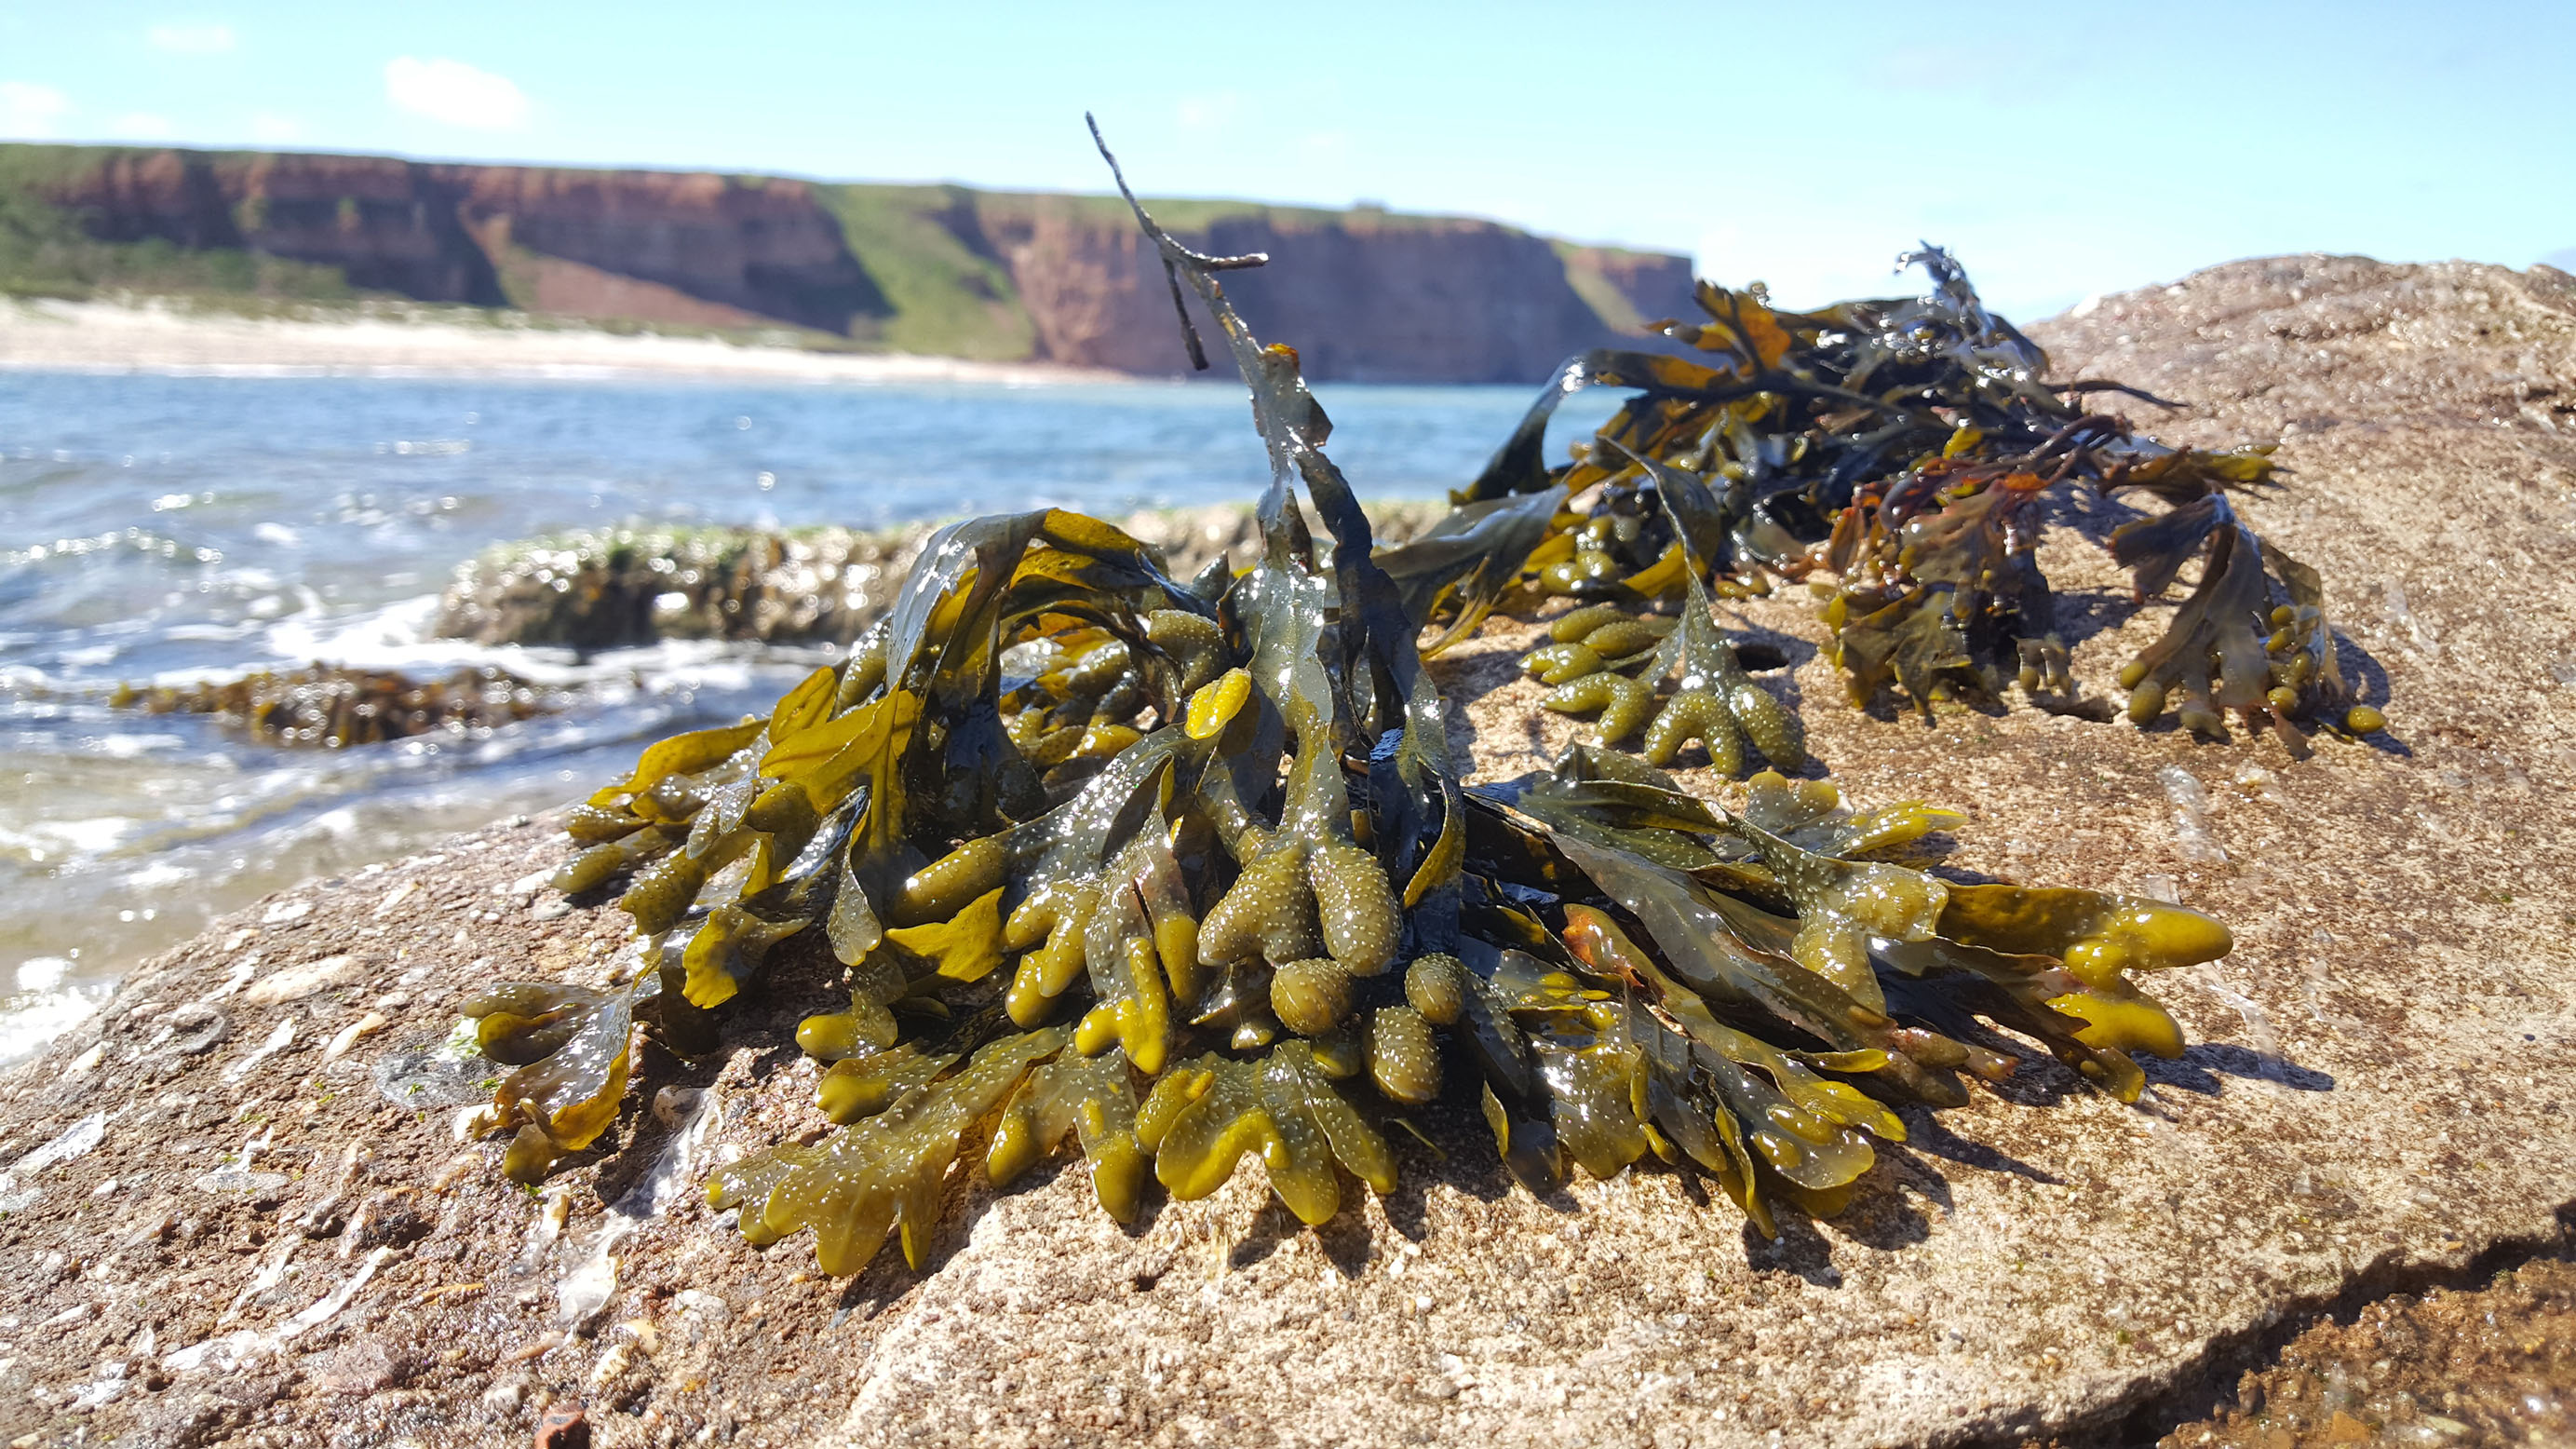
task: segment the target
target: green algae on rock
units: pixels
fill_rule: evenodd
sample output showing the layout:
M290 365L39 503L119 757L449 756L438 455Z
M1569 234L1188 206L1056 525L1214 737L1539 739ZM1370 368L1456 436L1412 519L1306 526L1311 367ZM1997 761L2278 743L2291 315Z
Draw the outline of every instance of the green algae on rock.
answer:
M224 683L203 683L189 687L123 685L111 695L111 706L155 713L209 714L237 723L261 741L283 745L337 748L413 737L441 730L484 730L550 713L560 707L557 693L491 666L461 669L444 678L418 682L400 673L317 665L286 672L261 671Z
M1444 707L1419 651L1422 595L1374 557L1370 521L1321 447L1330 428L1287 348L1260 344L1227 301L1216 274L1252 260L1201 258L1135 208L1172 277L1203 298L1248 386L1273 467L1254 566L1175 581L1157 550L1102 522L1055 510L953 524L927 543L881 626L758 718L661 742L574 816L565 889L594 889L622 875L643 948L631 981L603 990L504 983L468 1004L488 1053L515 1068L496 1093L494 1125L518 1132L504 1167L525 1182L599 1137L629 1085L633 1021L693 1054L781 943L819 936L848 974L849 1007L807 1017L798 1044L832 1063L817 1091L835 1134L754 1154L718 1172L709 1194L756 1244L810 1228L825 1272L856 1273L891 1235L922 1265L949 1169L983 1133L987 1179L1003 1184L1076 1135L1102 1208L1124 1221L1140 1212L1146 1170L1175 1199L1212 1194L1254 1153L1283 1203L1308 1224L1341 1211L1344 1175L1383 1195L1398 1179L1387 1130L1444 1094L1480 1101L1506 1166L1532 1190L1653 1160L1712 1180L1768 1232L1779 1204L1838 1212L1882 1140L1904 1136L1892 1104L1953 1105L2015 1064L2003 1027L2037 1040L2097 1088L2133 1100L2144 1081L2130 1053L2178 1051L2179 1030L2125 974L2213 960L2231 947L2224 926L2181 908L2087 892L1956 885L1904 863L1955 816L1913 804L1855 815L1829 785L1756 775L1745 810L1729 813L1634 759L1585 749L1514 785L1463 792L1448 761ZM1673 705L1704 697L1778 764L1803 762L1793 717L1734 668L1692 565L1674 571L1690 605L1668 631L1638 620L1603 646L1682 673ZM1324 565L1290 480L1298 479L1335 545Z

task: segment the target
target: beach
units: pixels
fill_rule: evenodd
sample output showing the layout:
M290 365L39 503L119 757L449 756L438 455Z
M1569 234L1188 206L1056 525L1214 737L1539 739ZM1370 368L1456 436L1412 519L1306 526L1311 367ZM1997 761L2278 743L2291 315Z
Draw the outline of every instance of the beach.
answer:
M982 362L902 353L825 351L799 345L800 333L784 328L741 336L616 330L518 314L387 302L346 309L281 305L278 315L253 315L165 298L75 301L47 298L0 298L0 369L259 375L464 376L551 378L685 377L849 383L968 383L1015 386L1128 381L1115 372L1039 364Z

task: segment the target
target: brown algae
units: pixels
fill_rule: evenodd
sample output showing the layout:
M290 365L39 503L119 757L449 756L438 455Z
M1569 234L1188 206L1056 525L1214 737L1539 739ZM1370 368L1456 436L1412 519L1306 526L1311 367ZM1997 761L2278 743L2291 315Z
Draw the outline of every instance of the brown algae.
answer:
M1273 465L1252 566L1175 580L1156 550L1099 521L1052 509L952 525L929 542L883 623L759 719L664 740L572 816L567 891L623 882L647 966L611 990L504 983L468 1004L486 1051L513 1068L495 1094L510 1176L530 1182L597 1139L623 1108L638 1022L681 1055L704 1054L777 950L830 951L849 993L802 1023L832 1134L758 1152L716 1172L709 1193L754 1244L809 1230L826 1273L857 1273L893 1238L918 1267L961 1156L1002 1185L1074 1139L1105 1211L1134 1220L1152 1181L1176 1200L1209 1195L1256 1155L1281 1202L1310 1224L1398 1181L1388 1130L1433 1100L1479 1104L1509 1171L1534 1191L1647 1162L1712 1181L1768 1232L1781 1208L1838 1212L1909 1104L1945 1107L2016 1068L2004 1030L2036 1042L2090 1085L2131 1100L2145 1083L2132 1054L2180 1051L2173 1020L2129 978L2225 955L2226 927L2179 907L2079 890L1956 884L1918 868L1927 837L1964 822L1920 803L1855 812L1829 783L1755 773L1740 812L1709 803L1637 757L1578 746L1544 773L1473 792L1457 785L1422 639L1438 613L1454 638L1536 576L1587 603L1558 621L1562 690L1589 682L1666 761L1694 740L1731 773L1749 746L1782 770L1807 764L1797 717L1745 673L1711 615L1711 579L1741 590L1740 560L1785 565L1814 503L1739 485L1718 463L1779 453L1756 428L1772 409L1869 396L1847 366L1835 392L1761 401L1759 383L1824 326L1708 289L1723 368L1668 358L1585 363L1585 377L1645 389L1604 438L1676 458L1690 417L1735 441L1693 455L1725 485L1696 498L1649 470L1542 484L1627 487L1600 528L1482 483L1422 542L1384 553L1323 444L1330 429L1290 351L1253 338L1217 278L1258 260L1193 255L1136 212L1176 283L1198 292L1247 384ZM1961 372L1975 407L2036 413L2056 400L1923 348L1876 359L1886 389ZM1912 467L1915 436L1899 427L1866 455ZM1983 317L1946 279L1940 317ZM1294 481L1333 542L1321 563ZM2307 647L2295 612L2274 660ZM1781 478L1821 478L1782 455Z

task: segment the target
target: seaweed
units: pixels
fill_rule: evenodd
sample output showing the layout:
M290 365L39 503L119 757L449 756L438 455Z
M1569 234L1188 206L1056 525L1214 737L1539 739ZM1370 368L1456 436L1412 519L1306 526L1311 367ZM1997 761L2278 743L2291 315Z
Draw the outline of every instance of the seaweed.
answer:
M1900 260L1925 266L1933 285L1922 297L1847 302L1806 314L1772 308L1764 292L1698 284L1699 323L1668 321L1658 330L1690 356L1599 350L1567 361L1443 522L1393 558L1414 578L1420 617L1457 635L1507 601L1556 595L1638 611L1683 594L1687 574L1721 595L1769 592L1773 579L1810 578L1824 594L1829 651L1860 707L1894 689L1927 717L1940 699L2007 700L2015 690L2050 711L2108 720L2111 704L2082 695L2035 550L2053 503L2075 488L2156 498L2169 509L2118 529L2110 551L2135 571L2138 603L2158 598L2194 560L2200 577L2162 638L2120 673L2131 720L2148 724L2178 695L2186 728L2213 736L2230 710L2305 752L2301 726L2379 727L2375 709L2353 717L2317 575L2248 529L2225 495L2279 484L2267 445L2222 452L2167 448L2081 400L2110 391L2174 406L2112 381L2048 382L2046 353L1982 304L1956 260L1930 244ZM1536 655L1563 708L1604 710L1607 736L1642 720L1643 696L1568 650ZM1547 420L1566 396L1594 386L1635 393L1567 462L1550 468L1542 455ZM1549 516L1537 539L1496 519L1535 520Z
M1599 742L1615 744L1644 725L1643 751L1651 765L1667 765L1691 740L1702 742L1712 768L1730 776L1741 770L1748 742L1775 766L1796 771L1809 764L1803 724L1795 713L1750 678L1712 620L1710 598L1695 571L1684 575L1688 598L1673 622L1632 617L1604 604L1581 608L1559 618L1550 629L1557 642L1531 652L1525 665L1554 687L1541 704L1558 712L1599 711ZM1667 699L1655 701L1655 686L1670 676L1674 687Z
M1588 746L1511 785L1462 790L1448 758L1445 705L1424 664L1426 628L1491 607L1517 584L1491 568L1560 520L1555 484L1516 441L1473 489L1456 527L1380 554L1289 349L1260 342L1228 301L1219 278L1260 259L1203 257L1179 245L1127 197L1179 294L1196 292L1245 384L1272 464L1252 567L1174 580L1157 551L1098 521L1050 510L957 523L927 542L884 619L760 718L671 738L567 815L566 891L622 887L640 941L637 970L606 988L501 983L468 1005L487 1051L513 1068L495 1093L508 1173L528 1181L599 1140L626 1102L638 1024L681 1053L703 1052L783 950L829 956L840 982L797 1029L831 1133L758 1151L716 1172L708 1193L755 1245L810 1230L825 1273L859 1272L892 1236L916 1268L928 1261L947 1180L960 1163L1002 1186L1077 1140L1102 1209L1133 1222L1155 1188L1180 1201L1215 1193L1252 1157L1283 1204L1310 1225L1398 1182L1391 1130L1435 1103L1479 1104L1508 1171L1533 1190L1650 1165L1710 1178L1767 1233L1783 1208L1838 1212L1909 1104L1948 1106L2017 1069L2012 1032L2123 1099L2144 1085L2131 1053L2178 1050L2174 1023L2129 977L2225 954L2226 928L2181 908L2072 890L1957 885L1920 869L1932 836L1964 821L1919 802L1855 812L1829 783L1756 773L1737 811L1691 793L1651 762ZM1663 571L1559 619L1561 689L1600 679L1629 689L1652 761L1697 738L1730 774L1747 739L1783 769L1807 763L1797 719L1746 674L1716 625L1705 566L1772 542L1754 497L1648 471L1678 521L1593 539ZM1596 358L1579 375L1714 393L1783 365L1796 338L1751 296L1708 293L1727 360ZM1991 326L1953 347L2011 351ZM1333 544L1322 562L1307 507Z
M2199 735L2222 733L2222 711L2233 710L2249 722L2267 725L2296 753L2306 753L2296 720L2345 717L2353 702L2323 610L2323 589L2316 573L2252 533L2214 482L2195 476L2149 478L2123 480L2111 486L2145 488L2176 502L2164 515L2124 524L2109 539L2113 558L2132 570L2139 599L2161 595L2190 559L2200 561L2199 580L2180 604L2167 631L2121 670L2119 683L2130 691L2126 714L2135 724L2151 723L2178 692L2180 724ZM2376 711L2365 711L2360 724L2376 721Z
M782 1146L718 1170L710 1183L709 1201L719 1208L740 1208L739 1225L746 1239L764 1243L805 1228L815 1232L817 1263L827 1274L846 1275L863 1269L891 1232L898 1235L908 1261L917 1268L926 1261L947 1175L966 1132L1015 1090L1036 1062L1062 1049L1065 1032L1056 1028L1003 1036L982 1046L961 1070L908 1091L900 1100L810 1148Z

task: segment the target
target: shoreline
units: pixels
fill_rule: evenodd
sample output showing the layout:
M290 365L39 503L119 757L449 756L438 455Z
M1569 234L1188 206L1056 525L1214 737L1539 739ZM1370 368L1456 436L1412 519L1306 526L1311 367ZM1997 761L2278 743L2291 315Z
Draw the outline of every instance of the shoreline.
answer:
M1034 387L1144 382L1130 374L1036 363L999 363L915 354L818 352L787 344L641 332L627 335L571 322L498 314L489 322L361 313L329 318L258 317L190 310L168 299L78 302L43 298L0 298L0 372L37 371L178 376L515 378L582 381L703 378L873 385L939 383Z

